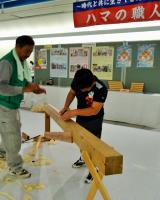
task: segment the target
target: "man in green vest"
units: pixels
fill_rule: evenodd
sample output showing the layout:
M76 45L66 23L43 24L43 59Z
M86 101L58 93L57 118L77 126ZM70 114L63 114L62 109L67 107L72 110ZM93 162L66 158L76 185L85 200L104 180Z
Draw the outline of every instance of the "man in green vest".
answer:
M32 37L24 35L17 38L16 41L16 45L14 49L0 59L0 134L1 138L0 153L0 159L6 159L9 169L9 174L18 178L29 178L32 174L23 168L23 161L21 156L19 152L21 148L21 133L20 128L21 126L19 114L19 110L20 104L23 98L23 92L32 92L37 94L46 93L44 89L39 87L39 85L35 83L31 83L31 78L29 68L27 64L26 59L29 57L33 50L34 44Z

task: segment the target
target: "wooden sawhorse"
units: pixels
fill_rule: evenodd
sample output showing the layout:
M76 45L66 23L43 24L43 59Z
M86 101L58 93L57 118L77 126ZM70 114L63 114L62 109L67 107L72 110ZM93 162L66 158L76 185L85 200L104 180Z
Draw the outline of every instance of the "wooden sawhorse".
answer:
M61 117L58 112L53 106L47 104L44 106L45 114L45 137L47 137L51 139L57 139L69 142L73 142L77 144L79 147L82 153L83 158L89 171L92 175L93 176L93 180L91 188L86 199L87 200L93 200L96 194L97 190L99 190L104 200L111 200L111 199L102 181L103 176L107 175L118 174L122 173L123 157L120 153L119 153L112 147L102 141L87 130L75 122L71 120L70 120L66 122L61 119ZM50 131L50 118L51 118L65 131L63 132L58 134ZM96 168L98 168L98 172L97 170Z

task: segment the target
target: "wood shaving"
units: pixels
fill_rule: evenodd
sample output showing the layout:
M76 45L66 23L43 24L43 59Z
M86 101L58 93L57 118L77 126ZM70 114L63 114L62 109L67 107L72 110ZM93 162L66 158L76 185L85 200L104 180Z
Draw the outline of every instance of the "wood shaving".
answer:
M23 200L32 200L32 196L31 196L27 194L25 194L23 198Z
M25 154L23 158L24 162L36 167L41 166L47 165L51 165L52 164L52 160L47 159L43 156L41 155L38 157L39 158L34 161L36 162L33 162L33 158L35 155L35 146L36 144L33 145L33 146L27 154L26 155Z
M38 159L34 162L32 162L32 166L38 166L51 165L52 164L52 160L49 160L45 158L40 158Z
M7 166L5 161L1 160L0 161L0 171L3 171L7 169Z
M47 159L43 156L40 156L35 162L31 162L33 161L33 156L29 154L25 155L23 158L24 162L29 164L33 166L37 166L50 165L52 164L52 160Z
M47 141L48 145L52 145L56 144L56 141L53 139L51 139L48 143Z
M12 177L8 177L10 176L6 177L8 176L4 177L2 180L2 182L5 184L7 184L16 182L16 179Z
M44 105L45 104L36 104L38 105L34 105L31 109L32 112L45 112Z
M37 183L33 184L24 184L23 186L24 190L28 191L29 192L33 191L34 190L39 190L44 189L45 186L41 183Z
M5 197L9 200L16 200L14 197L9 194L5 192L0 192L0 196Z

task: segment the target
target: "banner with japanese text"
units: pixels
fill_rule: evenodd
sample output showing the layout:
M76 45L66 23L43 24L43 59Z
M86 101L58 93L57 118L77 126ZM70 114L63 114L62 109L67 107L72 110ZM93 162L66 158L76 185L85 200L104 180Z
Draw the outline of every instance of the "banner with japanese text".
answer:
M62 77L67 78L68 61L68 49L66 48L54 48L50 49L50 77Z
M35 53L35 57L36 65L34 68L35 69L42 70L43 69L47 69L47 49L39 49L41 50L37 50Z
M89 0L87 1L76 2L73 4L73 8L74 26L77 27L82 27L98 25L103 24L110 24L123 23L134 22L145 21L160 20L160 0Z
M132 54L132 50L131 46L127 45L128 46L124 46L124 45L117 48L117 56L116 63L116 67L131 67Z
M92 72L99 78L105 80L112 80L113 72L113 65L114 51L114 47L106 46L107 47L103 46L105 47L93 47L92 50Z
M89 68L90 51L90 48L86 48L80 47L78 48L70 48L69 51L69 77L72 78L74 77L75 73L78 69L85 68Z
M154 57L155 45L153 44L150 44L146 45L142 45L138 47L137 58L137 67L153 67L154 61Z

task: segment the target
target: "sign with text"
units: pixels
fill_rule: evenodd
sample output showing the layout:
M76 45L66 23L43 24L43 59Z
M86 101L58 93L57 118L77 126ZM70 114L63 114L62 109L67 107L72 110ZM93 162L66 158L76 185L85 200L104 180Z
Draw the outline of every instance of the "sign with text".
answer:
M108 24L125 23L132 22L147 21L160 20L160 0L91 0L87 1L75 2L73 5L74 27L82 27L98 25L104 24Z
M54 48L50 49L50 77L60 77L67 78L68 62L68 49L66 48Z
M93 47L92 50L92 64L91 69L94 74L100 79L107 80L112 80L113 74L113 65L114 51L114 47L110 46L106 46L100 47L101 46L97 47Z
M73 47L75 48L70 48L69 51L69 77L72 78L73 78L77 70L81 69L82 68L89 68L89 64L90 52L90 48L84 47Z

